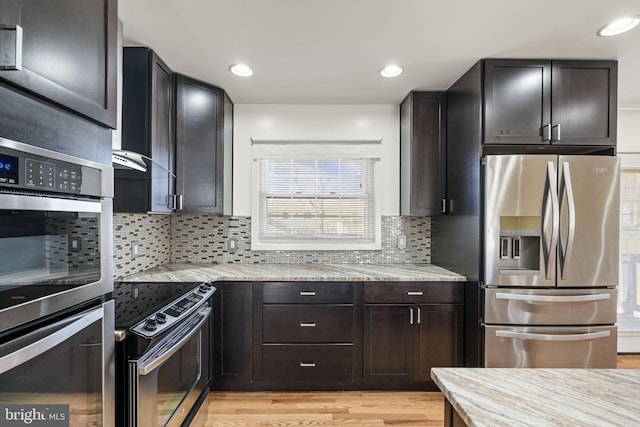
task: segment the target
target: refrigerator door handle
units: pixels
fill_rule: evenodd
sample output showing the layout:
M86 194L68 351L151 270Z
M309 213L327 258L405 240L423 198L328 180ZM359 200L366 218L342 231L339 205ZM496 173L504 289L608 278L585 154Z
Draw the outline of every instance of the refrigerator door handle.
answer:
M550 280L553 274L551 270L551 255L555 256L555 249L558 241L560 217L559 210L559 205L557 192L557 185L556 172L554 166L554 162L547 162L547 175L545 185L543 204L542 208L543 224L543 228L546 223L546 214L549 198L551 201L551 212L552 218L551 237L547 245L546 242L546 230L543 229L543 255L545 264L545 279Z
M535 295L521 294L499 293L495 293L495 299L511 300L537 302L570 302L587 302L605 300L611 299L611 294L570 295L560 295L556 296L552 295Z
M570 167L568 162L562 162L562 178L560 186L559 195L560 201L564 200L565 194L566 196L568 211L568 233L567 238L566 247L564 249L561 238L559 243L560 247L560 256L561 280L566 280L570 262L571 261L575 237L575 232L576 212L570 172Z
M520 339L525 340L548 341L585 341L608 337L610 336L610 331L602 331L589 333L579 334L555 335L557 334L540 334L499 330L495 332L497 337Z

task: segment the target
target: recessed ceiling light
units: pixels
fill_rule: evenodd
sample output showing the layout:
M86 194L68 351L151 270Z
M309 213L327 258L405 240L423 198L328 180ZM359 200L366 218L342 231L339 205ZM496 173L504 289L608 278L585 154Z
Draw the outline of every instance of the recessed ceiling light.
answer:
M403 69L399 66L394 64L384 67L380 72L381 76L390 78L391 77L395 77L399 75L403 72Z
M251 76L253 74L253 70L248 66L244 64L234 64L229 67L229 68L232 73L238 76L247 77L247 76Z
M640 22L640 18L635 16L631 17L626 17L618 19L605 26L598 30L597 34L600 36L605 37L617 35L623 33L632 29L637 26Z

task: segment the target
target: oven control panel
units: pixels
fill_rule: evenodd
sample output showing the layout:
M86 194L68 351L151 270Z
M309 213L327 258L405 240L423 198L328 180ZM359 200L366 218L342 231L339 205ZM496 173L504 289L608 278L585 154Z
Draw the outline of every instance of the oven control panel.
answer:
M209 283L202 283L185 294L184 294L150 315L145 319L130 328L131 331L145 338L152 338L157 336L168 330L192 313L209 300L217 289Z
M35 147L23 150L17 148L25 145L15 143L15 148L0 138L0 187L13 190L30 191L35 190L72 195L101 196L101 170L90 166L91 162L64 155Z

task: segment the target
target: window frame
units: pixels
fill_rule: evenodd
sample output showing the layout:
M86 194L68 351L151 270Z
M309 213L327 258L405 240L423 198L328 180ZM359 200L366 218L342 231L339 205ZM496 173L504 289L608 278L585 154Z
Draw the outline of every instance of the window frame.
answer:
M380 188L376 185L380 181L378 176L379 168L375 166L380 158L365 156L341 155L339 148L334 146L335 155L330 157L311 154L307 155L300 154L285 156L268 156L254 157L252 172L252 191L253 201L252 205L251 250L327 250L331 251L342 250L381 250L381 242ZM372 205L373 213L369 216L373 229L372 236L368 238L340 237L316 237L265 236L261 234L262 221L264 221L264 212L261 212L264 194L260 192L260 160L299 160L303 159L319 161L328 160L337 160L338 158L351 160L356 158L371 162L372 195L373 201Z

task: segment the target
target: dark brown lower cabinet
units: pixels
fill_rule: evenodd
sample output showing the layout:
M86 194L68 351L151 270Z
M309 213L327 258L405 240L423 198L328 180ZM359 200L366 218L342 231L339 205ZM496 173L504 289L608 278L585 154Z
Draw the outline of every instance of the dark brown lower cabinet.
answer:
M262 346L262 379L266 381L281 382L287 381L294 382L306 382L308 387L312 388L327 383L352 383L353 349L353 343L345 344L266 344Z
M364 310L364 382L368 387L390 389L433 386L430 376L431 367L443 367L462 366L463 344L463 305L459 304L382 305L366 304Z
M214 376L213 388L227 390L244 390L252 381L252 333L253 317L252 296L253 282L218 282L214 284L218 289L218 306L214 312L215 324L215 330L214 337L221 337L215 341L213 354Z
M352 389L437 390L429 375L432 367L463 366L464 283L376 282L372 283L334 282L217 282L220 293L216 329L221 337L214 352L215 380L212 389L223 390L347 390Z
M364 294L363 383L366 388L393 389L437 389L429 376L432 367L444 367L463 366L463 340L464 326L463 283L414 283L386 284L366 284Z

